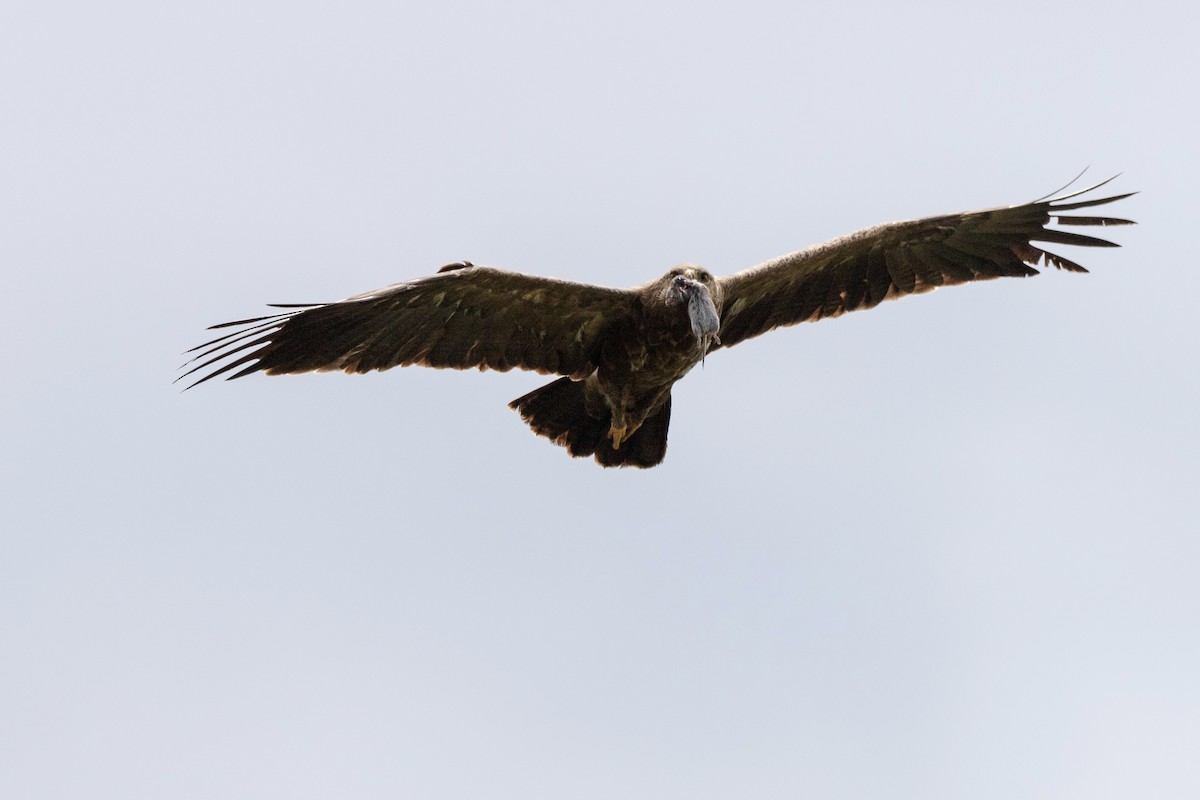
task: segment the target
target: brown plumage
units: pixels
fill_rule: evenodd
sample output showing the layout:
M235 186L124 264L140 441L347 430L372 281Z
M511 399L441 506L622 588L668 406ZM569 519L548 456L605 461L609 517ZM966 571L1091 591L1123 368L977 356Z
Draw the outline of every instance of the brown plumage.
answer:
M562 377L510 403L536 433L566 447L573 456L592 456L604 466L654 467L665 455L673 384L714 349L728 347L778 327L873 307L882 301L974 280L1038 274L1037 264L1083 273L1085 268L1032 242L1112 247L1114 242L1047 226L1100 226L1133 224L1126 219L1061 214L1120 200L1133 193L1068 202L1104 185L1107 181L1082 191L1020 205L885 224L802 250L721 279L694 265L679 265L657 280L629 289L614 289L516 273L464 262L448 265L435 274L328 304L286 307L283 313L213 326L235 329L195 349L183 378L210 368L192 386L224 374L230 379L261 371L270 375L335 370L360 373L407 365L504 370L519 368Z

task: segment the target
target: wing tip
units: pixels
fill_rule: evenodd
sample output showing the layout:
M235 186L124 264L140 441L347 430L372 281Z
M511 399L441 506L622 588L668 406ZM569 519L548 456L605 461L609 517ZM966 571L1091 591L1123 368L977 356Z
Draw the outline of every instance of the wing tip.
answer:
M224 380L231 380L263 369L262 357L273 342L275 336L290 318L302 312L298 309L280 314L246 319L210 326L208 330L243 326L185 351L182 355L188 358L176 369L185 370L172 381L172 385L199 373L195 379L180 391L186 391L250 362L249 366L232 375L227 375ZM239 354L243 355L226 363L220 363ZM203 372L212 366L212 372Z

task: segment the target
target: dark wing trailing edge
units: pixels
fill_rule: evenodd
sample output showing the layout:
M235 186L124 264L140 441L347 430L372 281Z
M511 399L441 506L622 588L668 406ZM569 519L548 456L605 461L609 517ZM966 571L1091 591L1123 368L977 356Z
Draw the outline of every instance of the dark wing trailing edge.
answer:
M304 306L274 306L294 309L279 314L225 323L210 329L235 329L187 352L194 353L179 380L211 368L186 388L226 374L228 380L256 372L279 374L340 370L360 373L408 365L505 370L520 368L544 373L582 377L593 370L596 344L603 328L635 313L636 299L631 292L463 264L445 267L437 274L360 295L335 303Z
M1110 217L1063 215L1059 213L1111 203L1136 193L1065 202L1093 191L1113 180L1109 180L1070 194L1015 206L891 223L867 229L764 263L720 280L725 295L719 339L725 348L778 327L838 316L848 311L872 308L884 300L929 291L937 287L999 277L1038 275L1037 264L1078 272L1087 272L1081 265L1036 246L1032 242L1108 247L1119 246L1100 238L1047 227L1052 222L1066 226L1100 226L1134 224L1129 220Z

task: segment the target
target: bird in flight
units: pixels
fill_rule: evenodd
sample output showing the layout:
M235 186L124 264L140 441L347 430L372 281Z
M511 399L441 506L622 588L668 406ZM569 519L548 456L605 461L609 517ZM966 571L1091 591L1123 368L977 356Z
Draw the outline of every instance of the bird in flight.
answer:
M442 267L437 273L327 304L274 306L283 312L214 326L226 333L194 349L179 380L194 376L188 388L222 375L233 380L259 371L272 375L338 370L354 374L405 366L508 371L517 368L561 377L509 403L533 430L579 457L593 456L604 467L653 467L665 459L673 385L709 354L780 327L828 318L943 286L995 278L1038 275L1038 265L1085 273L1084 267L1033 243L1115 248L1105 239L1064 230L1063 226L1133 225L1128 219L1063 213L1113 203L1135 193L1094 197L1093 193L1112 178L1089 188L1018 205L883 224L801 250L721 278L694 264L681 264L655 280L627 289L608 288L459 262Z

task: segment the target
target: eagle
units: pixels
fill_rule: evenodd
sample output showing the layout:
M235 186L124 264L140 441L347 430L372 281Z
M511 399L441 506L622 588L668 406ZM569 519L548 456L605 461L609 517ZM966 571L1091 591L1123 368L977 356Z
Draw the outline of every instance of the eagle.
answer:
M627 289L609 288L460 262L448 264L433 274L325 304L271 305L282 312L213 326L223 334L193 349L177 381L192 376L189 388L224 374L228 380L259 372L274 375L338 370L357 374L403 366L506 371L517 368L560 377L509 403L533 430L578 457L592 456L601 466L651 468L665 459L674 384L712 353L781 327L828 318L940 287L987 279L1038 275L1037 265L1082 273L1085 267L1033 243L1115 248L1114 242L1062 228L1134 224L1128 219L1065 213L1112 203L1135 194L1093 195L1114 178L1066 195L1066 187L1030 203L882 224L779 257L722 278L695 264L680 264L655 280Z

